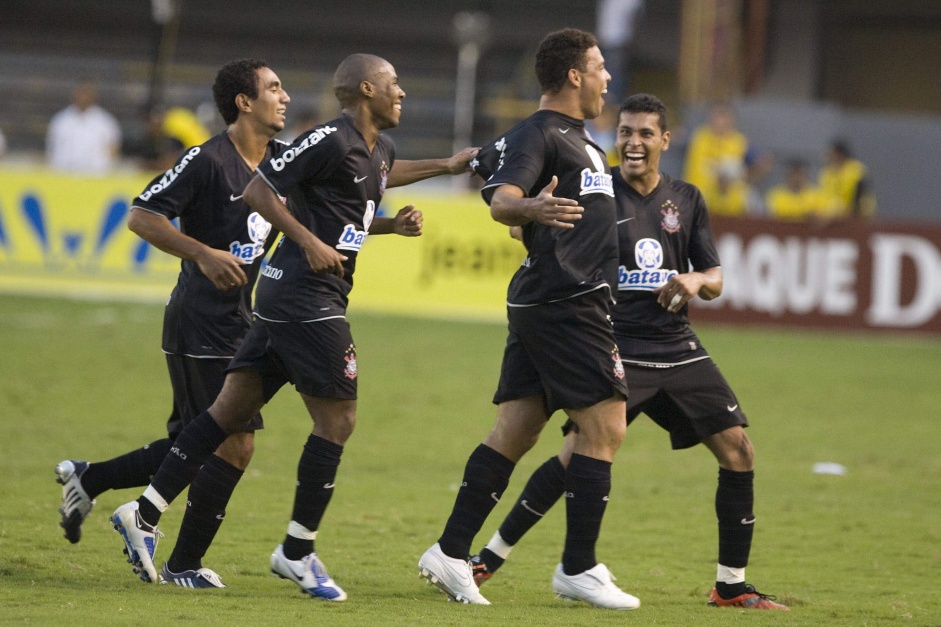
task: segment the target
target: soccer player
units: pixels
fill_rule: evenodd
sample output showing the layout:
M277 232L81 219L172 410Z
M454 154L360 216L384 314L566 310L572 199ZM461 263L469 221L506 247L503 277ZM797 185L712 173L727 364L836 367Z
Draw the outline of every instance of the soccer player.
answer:
M404 95L392 64L374 55L353 54L340 63L334 77L334 91L343 109L340 117L303 133L279 155L263 162L244 192L245 202L285 235L259 280L254 322L228 369L223 389L209 408L184 428L141 498L117 508L111 520L122 535L129 558L146 582L156 578L153 562L159 517L197 474L201 465L229 435L243 431L260 408L288 381L294 384L315 423L298 463L294 508L284 541L271 555L271 572L292 581L311 596L334 601L344 601L348 595L331 578L313 548L319 525L334 490L341 455L355 424L358 372L356 349L345 316L357 255L368 233L421 234L422 213L408 205L392 217L378 217L375 213L387 186L403 185L435 175L465 172L477 149L467 149L448 159L396 163L393 142L380 131L398 126Z
M620 109L616 149L622 162L614 177L620 247L619 296L613 311L614 329L631 390L626 413L628 425L643 411L669 433L673 449L689 448L701 442L714 454L720 467L715 502L719 534L717 579L709 598L709 605L788 610L744 581L755 521L753 510L754 449L743 428L748 423L736 397L688 323L687 302L696 296L709 301L722 293L722 275L705 205L697 187L660 173L659 162L670 141L665 108L660 99L644 93L628 97ZM472 557L475 581L481 585L503 564L513 546L538 522L566 490L566 466L570 467L578 426L566 425L567 436L562 451L535 471L509 515L481 553Z
M173 394L173 409L167 423L168 436L113 459L94 463L66 459L56 467L57 481L63 485L62 526L69 541L76 544L81 539L81 529L99 494L111 489L146 486L185 425L207 409L222 387L225 369L249 328L252 291L264 256L274 236L269 223L243 201L243 191L260 162L279 153L284 145L272 138L285 127L285 110L290 99L276 74L260 59L243 59L227 63L218 72L212 89L217 108L228 126L225 131L183 154L171 169L155 178L133 202L128 227L158 249L181 258L181 271L165 310L162 347L166 357ZM227 438L207 460L192 485L176 546L161 574L162 580L190 588L225 587L217 574L200 563L224 519L226 506L253 454L254 431L263 427L261 415L255 414L245 428ZM179 218L179 231L169 220Z
M560 595L610 609L634 609L640 601L616 587L607 568L595 559L595 547L610 488L610 465L626 431L623 419L627 386L609 315L617 274L618 248L611 174L603 151L585 131L585 120L599 116L610 77L594 36L574 28L547 34L536 53L536 72L542 89L539 110L482 151L475 169L487 179L483 192L495 221L521 228L527 256L508 288L509 333L494 403L498 405L496 425L469 458L452 512L440 539L419 560L419 573L456 601L489 605L474 582L468 560L472 541L504 491L517 461L533 446L551 414L562 408L579 427L564 484L567 495L567 532L562 560L555 571L551 587Z

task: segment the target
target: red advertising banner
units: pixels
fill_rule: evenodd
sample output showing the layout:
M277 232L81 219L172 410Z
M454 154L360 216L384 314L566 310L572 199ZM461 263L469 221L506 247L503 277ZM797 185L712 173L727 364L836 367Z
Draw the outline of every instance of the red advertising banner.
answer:
M941 227L841 221L828 224L782 222L768 219L744 219L712 217L712 223L724 276L723 296L709 303L696 298L691 302L693 322L710 321L728 323L760 323L847 329L908 330L941 334Z

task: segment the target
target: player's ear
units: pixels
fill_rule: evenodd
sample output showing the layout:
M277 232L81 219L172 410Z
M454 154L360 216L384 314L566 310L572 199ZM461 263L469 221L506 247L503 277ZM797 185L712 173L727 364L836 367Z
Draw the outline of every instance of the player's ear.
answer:
M251 113L251 99L246 94L240 93L235 97L235 103L237 108L241 111L247 113Z
M375 93L375 88L371 82L363 80L360 84L360 91L366 98L370 98L374 97Z
M567 79L577 88L581 85L582 78L581 73L578 69L574 68L569 68Z
M669 147L670 141L670 131L663 131L663 144L661 150L663 151L667 151Z

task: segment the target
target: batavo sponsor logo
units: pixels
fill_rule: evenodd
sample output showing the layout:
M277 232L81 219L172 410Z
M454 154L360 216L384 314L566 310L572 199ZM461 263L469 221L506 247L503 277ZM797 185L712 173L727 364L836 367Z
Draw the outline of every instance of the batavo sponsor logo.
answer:
M674 276L678 274L677 270L661 268L664 259L662 245L658 240L651 238L644 238L637 241L634 253L637 269L629 269L625 266L619 266L618 285L618 290L641 290L650 291L665 284Z
M856 224L832 226L824 232L808 226L759 221L713 219L724 280L723 296L708 303L695 298L691 303L697 308L696 318L732 322L780 321L785 323L824 326L911 329L941 332L941 230L935 228L885 227Z
M585 147L594 167L594 171L589 168L583 169L580 175L580 196L597 193L601 193L612 197L614 196L612 175L606 173L606 161L604 156L596 149L590 145L586 145Z
M278 156L270 160L271 167L276 171L282 171L287 163L292 162L296 157L309 148L319 143L323 138L332 133L337 131L337 127L328 126L324 126L313 131L304 138L299 144L295 145Z

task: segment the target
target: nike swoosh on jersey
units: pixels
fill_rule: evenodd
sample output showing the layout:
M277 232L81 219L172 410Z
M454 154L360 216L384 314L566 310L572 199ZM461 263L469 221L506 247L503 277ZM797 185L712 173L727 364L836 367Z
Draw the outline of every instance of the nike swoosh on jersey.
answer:
M354 183L358 183L357 184L363 181L367 178L368 178L368 175L360 177L358 177L354 176Z
M738 404L733 404L735 405L727 405L727 410L730 412L734 411L738 408Z
M617 224L621 224L634 219L634 217L630 217L622 220L618 220L616 223Z
M237 196L233 194L231 194L230 197L230 201L234 201L238 200L242 198L242 194Z
M561 126L559 129L560 133L564 134L568 132L571 129L569 128L562 129Z

